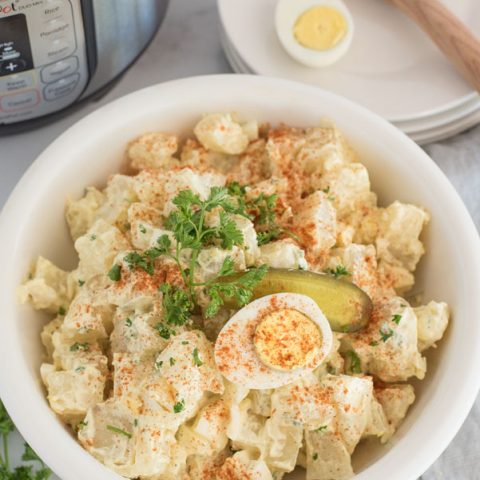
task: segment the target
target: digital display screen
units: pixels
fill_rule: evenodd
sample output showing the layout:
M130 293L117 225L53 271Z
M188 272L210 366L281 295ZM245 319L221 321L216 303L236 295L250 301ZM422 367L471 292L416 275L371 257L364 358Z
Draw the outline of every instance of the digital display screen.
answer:
M18 14L0 19L0 76L4 76L9 75L23 71L32 69L34 67L27 26L25 14Z

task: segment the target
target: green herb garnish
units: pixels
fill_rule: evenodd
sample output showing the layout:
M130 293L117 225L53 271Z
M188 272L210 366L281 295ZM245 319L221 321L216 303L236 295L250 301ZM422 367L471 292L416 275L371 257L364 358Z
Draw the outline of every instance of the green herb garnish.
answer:
M85 343L76 342L70 346L70 350L71 352L84 351L88 351L89 349L89 345L86 341Z
M183 411L185 407L185 400L182 400L178 402L173 406L173 409L174 413L179 413Z
M133 323L131 319L129 318L128 317L125 321L125 326L130 327L134 324Z
M312 456L312 458L315 462L318 458L318 453L315 452Z
M394 314L396 315L393 315L392 320L395 324L399 325L400 322L402 318L402 315L398 314Z
M132 437L132 434L118 427L112 425L108 425L106 426L107 430L108 430L118 434L120 434L127 437L129 439L133 438Z
M385 342L390 338L393 336L394 332L392 329L384 325L379 331L381 338L382 341Z
M361 361L357 354L354 350L348 350L346 353L349 363L349 371L352 373L357 374L362 374Z
M343 276L347 276L351 275L350 273L345 266L341 265L337 265L335 269L329 269L325 272L333 276L337 279Z
M175 365L176 361L173 357L170 357L169 361L170 365L171 366Z
M58 315L63 316L66 314L66 309L62 306L60 306L58 310Z
M84 280L80 280L79 278L78 283L81 288L85 283L85 282Z
M199 367L203 365L203 361L200 359L199 355L198 348L194 348L192 355L193 355L193 364L198 367Z
M328 425L323 425L318 428L312 431L317 432L321 432L326 431L328 427L326 426Z
M113 281L119 281L121 278L121 266L118 264L114 264L108 273L108 277Z

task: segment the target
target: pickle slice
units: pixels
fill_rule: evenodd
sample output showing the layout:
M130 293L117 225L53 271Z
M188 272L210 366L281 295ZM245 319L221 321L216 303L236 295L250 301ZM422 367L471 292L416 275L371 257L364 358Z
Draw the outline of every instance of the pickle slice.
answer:
M355 285L346 281L336 279L330 275L299 270L277 269L269 269L262 281L254 288L252 300L271 294L288 292L307 295L317 303L327 318L333 331L342 332L353 332L364 328L369 321L372 310L372 301L366 293ZM225 299L225 305L229 308L236 308L235 299ZM243 275L239 273L225 278L225 281Z

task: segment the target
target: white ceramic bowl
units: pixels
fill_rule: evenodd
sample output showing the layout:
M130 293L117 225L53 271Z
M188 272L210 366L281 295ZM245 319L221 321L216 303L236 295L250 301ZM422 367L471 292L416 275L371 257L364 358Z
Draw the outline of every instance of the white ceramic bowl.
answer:
M431 159L407 137L381 118L342 98L312 87L270 78L237 75L190 78L150 87L117 100L86 117L63 134L44 151L27 172L12 194L0 219L0 250L2 257L0 276L1 327L0 332L0 394L21 433L51 468L64 480L92 479L103 480L120 478L102 466L80 447L74 438L49 409L39 377L42 349L38 336L46 317L25 306L18 306L15 291L32 260L40 253L66 269L75 267L76 258L63 216L66 195L80 196L86 185L103 186L109 174L122 169L125 145L133 137L150 130L190 132L201 113L215 111L238 111L243 117L307 126L316 125L323 116L333 119L345 134L370 172L373 190L378 192L380 204L385 205L396 199L425 206L432 213L432 220L424 237L428 250L419 268L416 290L423 292L425 300L446 300L454 310L451 324L437 351L428 352L428 372L425 381L415 383L417 400L400 429L388 445L361 448L354 460L358 473L355 480L414 480L428 468L452 440L472 405L480 385L478 366L480 362L480 298L477 291L480 280L480 244L476 230L464 206L451 185ZM292 478L302 479L304 474L293 474Z

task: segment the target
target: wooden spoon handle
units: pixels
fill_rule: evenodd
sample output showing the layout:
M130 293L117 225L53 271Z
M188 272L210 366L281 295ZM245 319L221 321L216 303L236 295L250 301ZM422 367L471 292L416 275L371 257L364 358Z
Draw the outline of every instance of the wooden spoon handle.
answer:
M438 0L390 0L390 2L399 8L420 26L431 38L456 67L463 76L476 90L480 92L480 41L451 11Z

